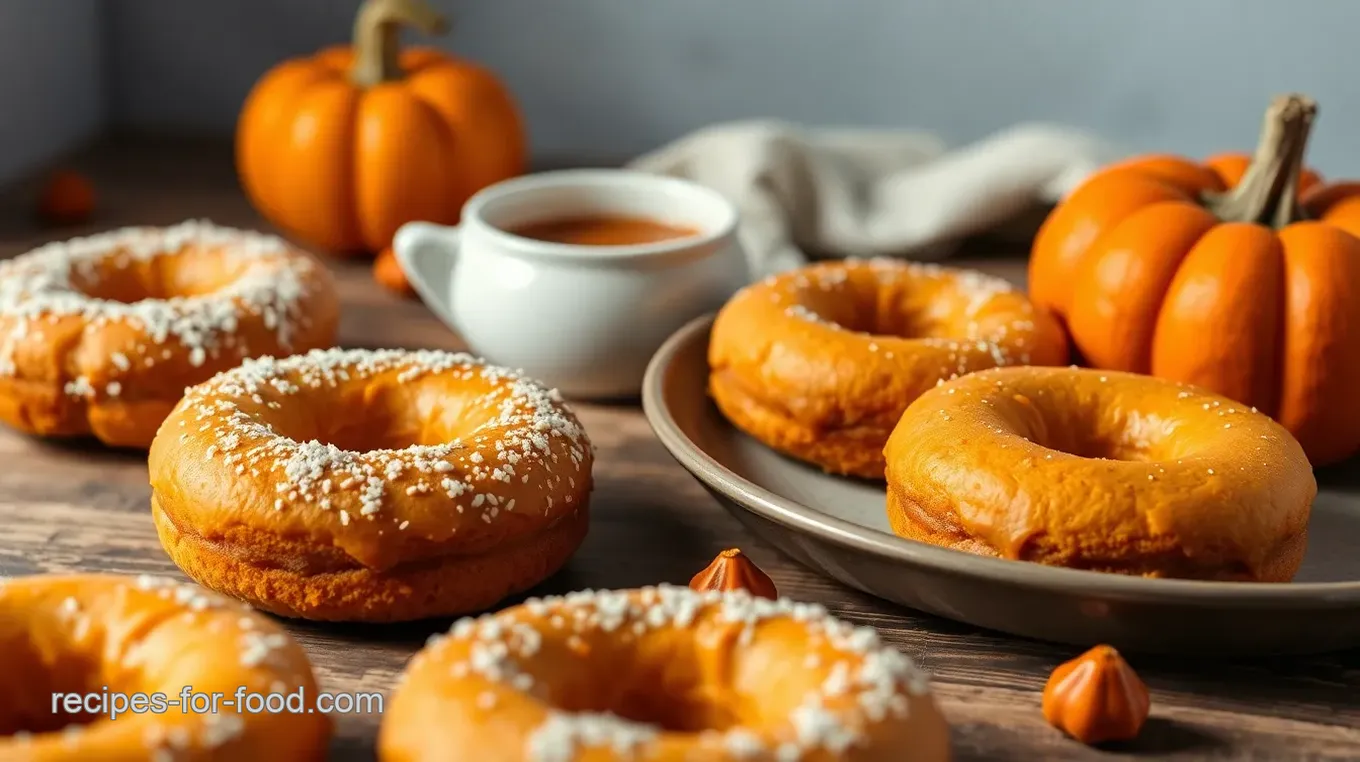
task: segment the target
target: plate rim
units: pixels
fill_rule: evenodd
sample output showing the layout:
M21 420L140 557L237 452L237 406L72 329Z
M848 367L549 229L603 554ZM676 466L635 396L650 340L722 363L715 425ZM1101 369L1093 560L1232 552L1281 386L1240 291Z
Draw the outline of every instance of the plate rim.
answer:
M705 341L717 313L709 313L693 319L671 335L653 355L644 374L641 395L643 413L658 439L677 462L707 487L720 493L734 504L765 519L848 550L871 554L879 560L975 578L999 585L1149 603L1227 607L1314 608L1344 608L1360 604L1360 581L1287 583L1254 583L1142 578L975 555L874 531L775 493L739 475L706 452L683 432L670 409L663 389L679 350L697 341Z

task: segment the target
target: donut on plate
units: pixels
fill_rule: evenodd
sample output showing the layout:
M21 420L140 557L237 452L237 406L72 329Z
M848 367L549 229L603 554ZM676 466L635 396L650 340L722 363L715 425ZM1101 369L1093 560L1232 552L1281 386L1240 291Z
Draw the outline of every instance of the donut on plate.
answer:
M584 429L556 393L512 371L487 365L469 355L430 351L332 349L279 359L259 357L188 390L160 430L148 453L153 517L163 546L180 569L203 584L279 615L322 620L390 621L459 614L483 609L544 579L564 564L586 536L593 453Z
M378 743L379 762L429 762L452 759L510 762L735 762L753 760L791 760L855 762L940 762L950 759L948 726L929 692L928 678L906 657L880 641L875 630L836 621L820 606L754 597L745 591L703 592L665 585L635 590L583 592L528 602L499 613L457 622L447 636L434 639L409 664L383 718Z
M0 760L43 762L93 762L104 760L199 762L319 762L325 755L331 726L325 714L312 712L318 688L304 651L275 622L198 587L158 578L92 574L25 576L0 583L0 649L4 654L5 695L0 696ZM251 711L276 694L298 703L285 712ZM214 693L219 698L216 711L211 710ZM140 712L132 703L142 694Z
M1066 368L1011 368L983 371L945 384L922 395L904 414L886 446L887 514L897 535L980 554L1087 570L1156 577L1233 581L1287 582L1297 573L1305 551L1310 508L1318 488L1301 446L1285 429L1257 410L1189 386L1128 373Z
M709 351L710 391L719 409L734 425L778 451L835 473L880 480L884 475L883 444L911 400L939 382L981 369L1010 364L1059 364L1067 362L1066 339L1059 324L1005 282L979 273L885 259L826 262L768 278L739 291L719 312L712 328Z
M22 431L43 436L94 436L108 445L147 448L157 428L186 388L251 356L292 353L332 345L338 320L338 301L331 276L323 266L279 238L195 221L166 228L130 228L46 245L0 265L0 420Z

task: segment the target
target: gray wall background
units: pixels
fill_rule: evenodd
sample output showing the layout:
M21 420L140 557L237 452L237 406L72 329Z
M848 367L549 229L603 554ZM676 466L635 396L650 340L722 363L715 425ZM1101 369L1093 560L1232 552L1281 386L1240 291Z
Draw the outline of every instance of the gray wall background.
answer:
M456 20L454 32L438 44L495 68L508 81L528 114L535 156L549 161L623 159L712 121L768 116L807 123L913 127L937 131L952 143L966 142L1018 121L1043 120L1084 127L1136 150L1169 150L1198 155L1228 147L1250 148L1271 94L1302 89L1323 104L1311 157L1331 175L1360 173L1354 125L1360 124L1360 81L1352 73L1360 3L1350 0L1147 0L1136 2L1076 0L429 0ZM0 123L7 139L0 154L0 173L90 132L92 125L230 134L238 108L253 81L278 60L347 39L357 0L109 0L96 12L99 0L0 0L0 63L22 54L9 49L17 42L32 65L0 67ZM91 45L96 20L103 36ZM104 98L89 89L102 82Z
M37 166L94 137L106 122L104 66L104 8L94 0L0 0L0 181L27 174Z

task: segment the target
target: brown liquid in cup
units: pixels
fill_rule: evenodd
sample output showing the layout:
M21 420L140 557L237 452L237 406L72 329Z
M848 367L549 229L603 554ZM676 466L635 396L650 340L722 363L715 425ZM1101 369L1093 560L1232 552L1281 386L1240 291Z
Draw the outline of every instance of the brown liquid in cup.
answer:
M615 216L588 216L567 218L534 223L507 229L514 235L546 242L590 246L616 246L654 243L693 236L700 232L696 229L671 225L646 218Z

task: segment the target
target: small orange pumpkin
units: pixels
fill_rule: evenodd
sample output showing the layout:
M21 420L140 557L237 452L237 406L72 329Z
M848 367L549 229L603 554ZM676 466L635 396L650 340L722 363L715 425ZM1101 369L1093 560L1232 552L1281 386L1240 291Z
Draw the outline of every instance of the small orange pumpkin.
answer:
M1029 267L1029 288L1034 301L1063 318L1083 359L1093 367L1142 373L1197 385L1267 412L1295 435L1315 466L1335 462L1360 449L1360 338L1360 185L1324 186L1318 174L1303 168L1304 151L1317 105L1305 96L1289 95L1272 102L1254 158L1226 154L1202 163L1163 154L1125 161L1096 173L1053 210L1036 236Z
M268 72L249 93L237 126L237 170L244 189L254 206L270 221L300 239L331 253L377 252L389 244L397 228L413 219L454 224L465 200L482 187L523 172L527 141L518 107L503 84L487 70L429 48L398 50L399 26L410 25L430 34L444 31L446 21L420 0L366 0L356 18L353 46L333 47L310 57L286 61Z
M373 277L378 284L395 294L407 297L414 296L415 292L405 275L391 247L385 247L375 258L372 270Z
M754 596L774 600L779 597L774 581L739 549L732 548L721 551L711 564L692 578L689 587L697 591L724 591L745 590Z
M1087 745L1113 741L1133 740L1140 732L1150 712L1150 695L1144 683L1115 649L1106 645L1100 645L1057 667L1046 684L1042 698L1042 712L1047 722Z
M38 215L45 222L52 225L69 225L84 222L92 215L96 202L96 195L93 183L84 175L71 169L62 169L54 172L49 176L39 196L38 203Z

